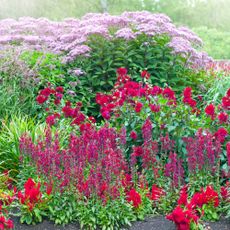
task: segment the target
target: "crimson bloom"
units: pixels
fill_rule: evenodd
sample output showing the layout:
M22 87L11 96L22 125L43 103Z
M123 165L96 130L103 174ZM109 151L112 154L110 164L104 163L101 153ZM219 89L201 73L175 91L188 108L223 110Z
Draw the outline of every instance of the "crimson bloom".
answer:
M63 87L59 86L57 87L56 88L56 92L63 93L64 91Z
M205 113L211 117L213 120L215 117L215 106L212 104L208 105L205 109Z
M150 107L151 111L156 113L160 111L160 105L152 104L150 104Z
M220 114L219 112L218 119L220 123L220 124L225 123L228 121L228 114L224 112L221 112Z
M150 199L154 201L155 201L159 200L161 196L165 194L165 193L162 188L158 187L157 185L153 184L151 190Z
M230 143L229 141L226 145L227 155L228 166L230 167Z
M140 111L141 113L141 110L143 106L144 105L140 102L137 102L135 106L135 112L139 113Z
M117 69L117 74L120 75L126 75L127 73L127 69L122 67Z
M168 87L164 89L162 93L164 97L170 99L171 100L175 100L175 92L170 88Z
M220 142L220 143L224 143L225 139L228 135L228 132L225 128L221 127L221 129L220 127L214 135Z
M222 105L225 110L230 110L230 97L225 96L225 97L222 98Z
M18 193L18 198L20 203L22 204L26 204L30 210L31 211L32 211L36 204L40 202L42 202L42 194L40 190L40 183L36 183L31 179L33 178L29 178L25 184L24 185L24 190L25 188L24 195L20 190Z
M173 212L166 216L166 220L167 219L174 222L176 224L177 228L177 230L188 230L190 229L190 225L193 220L196 224L199 218L194 212L192 209L183 209L179 206L177 206L173 211Z
M153 86L151 93L152 96L154 96L158 95L162 93L162 89L158 86Z
M56 116L54 115L49 115L46 119L46 123L51 126L53 126L56 122Z
M227 201L228 200L230 199L230 194L228 190L228 186L222 186L220 191L222 199Z
M132 205L136 208L137 208L141 205L142 201L140 194L134 189L131 189L127 194L127 201L131 203L132 203Z
M132 130L130 134L130 136L133 140L137 139L137 133L136 132Z
M36 98L36 100L38 104L42 104L48 100L48 97L43 95L38 95Z
M150 78L150 74L151 73L147 72L147 70L143 70L141 73L141 77L144 78L149 79Z
M0 215L0 230L9 229L13 229L14 228L13 221L9 219L8 220L2 215Z

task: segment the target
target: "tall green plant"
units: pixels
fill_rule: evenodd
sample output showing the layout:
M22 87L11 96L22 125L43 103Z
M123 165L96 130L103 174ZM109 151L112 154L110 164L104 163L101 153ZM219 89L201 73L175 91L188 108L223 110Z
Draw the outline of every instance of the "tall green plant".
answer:
M12 171L12 175L16 175L18 173L19 161L20 152L19 145L19 140L21 136L25 133L29 133L33 140L34 140L41 134L45 127L41 124L36 125L34 119L20 115L12 115L11 119L5 118L7 119L1 120L2 127L0 131L0 171L8 170Z

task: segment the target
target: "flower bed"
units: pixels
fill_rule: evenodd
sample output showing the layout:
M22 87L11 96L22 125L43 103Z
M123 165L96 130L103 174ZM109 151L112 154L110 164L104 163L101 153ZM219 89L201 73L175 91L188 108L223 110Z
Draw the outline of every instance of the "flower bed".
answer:
M105 120L104 125L98 126L94 117L88 117L81 112L82 102L74 104L65 100L65 90L61 87L54 88L50 85L40 91L36 99L38 104L44 108L47 126L39 139L32 140L28 133L20 137L20 171L18 177L18 188L12 189L9 173L5 174L6 179L5 183L9 190L2 198L2 213L6 219L2 219L5 228L12 228L12 224L8 219L8 209L15 206L21 222L29 224L41 222L45 216L57 224L66 224L77 220L82 228L93 229L97 227L104 229L119 228L124 225L130 225L132 221L141 220L148 214L154 213L167 214L166 218L174 222L178 229L191 229L202 228L203 220L218 220L221 212L229 211L229 188L230 144L228 136L229 131L230 89L225 94L220 105L211 104L204 107L203 111L198 109L200 98L196 101L191 88L185 88L182 99L176 98L174 91L168 87L163 89L157 86L152 86L148 81L150 76L147 71L142 71L143 82L133 82L125 69L121 68L117 70L117 82L110 94L97 94L96 101L101 107L101 113ZM177 122L184 121L183 125Z
M70 19L58 23L43 19L22 18L18 20L1 20L2 30L0 41L3 46L0 72L5 95L10 95L13 84L19 93L17 97L4 96L4 101L10 98L5 107L10 111L19 105L31 116L27 119L21 110L3 121L0 136L1 171L0 190L0 229L12 229L13 225L10 216L17 216L23 224L36 224L48 219L58 225L66 225L76 221L82 229L120 229L131 225L134 221L143 220L150 214L163 215L169 220L173 222L178 230L201 229L206 221L217 221L223 216L230 217L230 124L230 88L225 84L217 99L211 96L220 89L212 83L216 73L204 70L209 57L195 49L201 45L200 39L188 29L175 27L167 16L145 12L127 12L118 17L105 14L88 14L80 20ZM15 53L19 52L10 63L6 62ZM26 103L29 97L30 104ZM204 88L211 86L210 90Z

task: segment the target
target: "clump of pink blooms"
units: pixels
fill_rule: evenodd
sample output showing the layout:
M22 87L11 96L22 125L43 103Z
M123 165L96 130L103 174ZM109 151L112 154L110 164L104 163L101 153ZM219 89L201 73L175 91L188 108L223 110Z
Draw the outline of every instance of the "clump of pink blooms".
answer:
M210 60L206 53L198 51L196 48L202 46L202 41L197 35L187 28L183 27L176 27L172 22L170 18L162 14L155 14L145 11L138 12L125 12L118 16L114 16L107 14L97 14L91 13L86 15L80 19L70 18L57 22L44 18L40 18L22 17L17 20L11 19L5 19L0 21L1 32L0 33L0 44L5 48L15 47L15 45L21 46L24 49L47 51L55 53L64 54L63 59L64 62L70 62L80 55L89 56L91 48L86 43L90 35L95 34L100 35L110 40L118 38L127 40L134 39L141 34L145 34L150 37L161 35L167 35L172 39L167 46L171 47L174 53L179 54L188 58L188 63L201 67L205 67ZM116 32L112 34L110 31L111 28L116 28Z

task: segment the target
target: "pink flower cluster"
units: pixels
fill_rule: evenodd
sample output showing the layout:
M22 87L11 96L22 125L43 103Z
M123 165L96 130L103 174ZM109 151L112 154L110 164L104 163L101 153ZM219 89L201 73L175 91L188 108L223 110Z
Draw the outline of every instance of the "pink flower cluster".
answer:
M56 53L65 54L63 61L66 62L72 62L77 56L82 55L88 56L90 53L90 47L86 43L89 36L93 34L98 34L108 39L119 38L129 40L134 39L139 35L143 33L151 37L158 35L168 35L171 39L169 46L178 54L184 55L189 58L189 62L203 67L211 59L204 53L200 52L193 47L201 46L202 42L200 38L189 29L184 27L176 27L166 15L160 14L155 14L145 11L138 12L125 12L119 16L114 16L107 14L86 14L81 20L72 18L57 22L51 21L45 18L41 18L37 19L29 17L22 17L17 20L11 19L5 19L0 21L0 26L1 30L0 37L0 43L5 49L12 47L11 44L16 44L23 47L23 49L47 50ZM117 28L117 31L113 34L110 33L110 28Z

